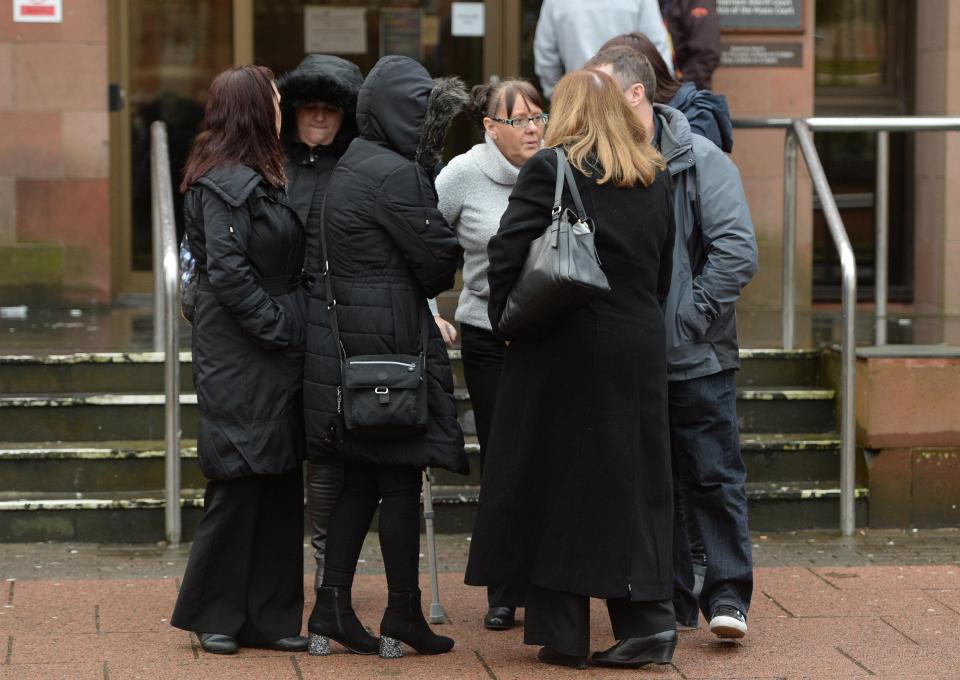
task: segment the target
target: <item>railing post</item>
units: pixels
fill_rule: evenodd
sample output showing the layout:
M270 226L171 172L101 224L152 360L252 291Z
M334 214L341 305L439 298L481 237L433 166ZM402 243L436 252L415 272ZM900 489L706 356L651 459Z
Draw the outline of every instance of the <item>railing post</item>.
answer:
M786 350L794 350L795 336L795 267L797 174L796 170L797 140L792 128L788 128L785 137L784 159L783 224L782 310L782 347Z
M855 464L856 458L855 423L855 382L856 342L855 333L856 279L856 264L853 250L813 141L813 136L805 121L795 120L793 126L800 148L809 171L834 244L840 256L842 275L842 303L843 333L841 347L841 407L840 424L841 446L840 495L840 528L844 536L851 536L855 530Z
M154 297L162 302L158 310L155 304L155 339L159 327L165 359L164 373L165 391L165 530L167 542L171 545L178 545L181 537L180 478L180 446L181 430L179 397L180 393L179 340L178 262L172 188L166 127L164 123L158 121L151 124L151 176L153 220L155 274L157 284Z
M876 231L875 236L875 344L879 346L887 344L887 312L888 278L889 218L889 132L885 130L877 131L876 150L876 185L874 202Z

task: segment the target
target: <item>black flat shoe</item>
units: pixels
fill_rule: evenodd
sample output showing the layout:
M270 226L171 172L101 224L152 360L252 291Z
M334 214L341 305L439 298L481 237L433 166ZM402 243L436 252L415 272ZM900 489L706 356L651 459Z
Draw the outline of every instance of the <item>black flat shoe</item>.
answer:
M591 662L597 665L614 667L637 668L651 663L662 664L668 664L672 659L677 643L677 632L673 630L667 630L650 636L629 638L622 640L607 650L595 653L591 657Z
M303 636L291 636L274 641L267 645L267 648L278 651L289 652L297 652L306 651L308 647L308 638Z
M515 623L515 607L495 606L489 608L484 619L484 627L489 630L500 631L512 629Z
M200 633L198 636L202 647L206 652L214 654L234 654L238 652L239 648L237 640L227 635L212 633Z
M586 657L574 656L564 654L551 649L547 647L542 647L539 651L537 657L539 661L546 664L565 667L581 670L588 668Z

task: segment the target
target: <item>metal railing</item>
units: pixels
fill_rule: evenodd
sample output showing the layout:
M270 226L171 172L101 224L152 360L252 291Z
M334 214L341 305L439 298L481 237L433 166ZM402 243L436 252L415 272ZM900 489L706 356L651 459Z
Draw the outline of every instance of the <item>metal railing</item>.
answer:
M800 120L813 132L876 132L875 192L874 197L876 235L875 240L875 345L887 344L888 257L889 249L889 132L935 132L960 131L960 117L916 116L886 116L882 117L814 117L797 119L787 118L743 118L734 121L734 127L745 129L786 129L784 177L784 211L782 340L784 349L793 349L795 341L795 238L795 206L791 223L788 217L788 201L796 201L796 143L791 132L795 121Z
M813 141L812 132L873 131L877 133L875 188L874 202L876 218L875 268L876 290L875 335L877 346L887 343L886 317L887 311L889 216L889 132L960 131L960 117L901 117L747 118L734 121L734 127L749 129L782 129L786 130L784 158L784 217L782 285L782 344L784 349L793 349L795 341L796 259L796 200L797 186L796 161L798 146L810 173L832 239L840 257L842 278L841 415L840 528L844 536L852 535L855 529L855 371L856 352L855 317L857 276L854 253Z
M165 352L164 382L165 386L165 531L167 543L178 546L181 538L180 473L180 446L181 434L180 409L179 316L179 265L166 125L158 121L151 124L151 172L152 224L154 263L154 332L155 350Z

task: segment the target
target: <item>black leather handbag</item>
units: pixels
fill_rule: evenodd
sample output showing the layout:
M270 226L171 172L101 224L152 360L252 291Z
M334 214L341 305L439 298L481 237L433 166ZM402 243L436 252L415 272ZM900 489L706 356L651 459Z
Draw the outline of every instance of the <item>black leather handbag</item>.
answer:
M595 225L585 212L572 170L562 149L558 147L556 151L558 163L554 202L551 222L544 234L533 241L523 268L509 295L498 325L500 331L510 338L542 331L559 322L565 314L610 291L610 287L597 254L594 240ZM561 202L565 180L570 189L577 212L562 208Z
M426 377L427 346L430 321L425 300L421 301L420 318L421 347L419 355L391 354L347 356L340 334L335 298L333 293L325 231L325 212L322 208L320 233L324 259L322 271L331 329L340 357L341 379L338 396L338 408L346 430L357 437L368 438L399 438L420 433L426 429L428 421L428 397Z

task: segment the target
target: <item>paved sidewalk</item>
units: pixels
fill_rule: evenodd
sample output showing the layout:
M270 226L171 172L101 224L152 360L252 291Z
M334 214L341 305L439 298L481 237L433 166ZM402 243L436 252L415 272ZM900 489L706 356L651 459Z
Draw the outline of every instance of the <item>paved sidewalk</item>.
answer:
M403 660L389 661L351 655L338 648L332 657L319 658L248 649L231 658L205 655L191 635L171 628L168 623L186 551L161 547L42 544L0 546L0 609L0 680L63 679L119 680L123 679L252 678L454 678L458 679L569 678L929 678L960 679L960 532L942 532L870 532L847 542L827 533L754 536L759 565L758 569L748 637L741 643L721 643L703 629L683 634L672 665L639 671L590 670L577 672L542 666L535 661L536 648L522 645L522 629L499 634L482 630L479 620L485 608L485 592L462 585L462 566L468 544L465 536L441 537L441 556L450 571L441 575L442 597L450 622L436 629L458 641L452 654L423 658L410 651ZM363 575L358 576L354 595L355 607L364 624L376 628L387 597L374 539L364 549ZM613 643L603 605L594 601L593 648L602 649Z

